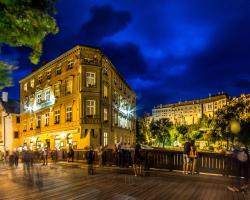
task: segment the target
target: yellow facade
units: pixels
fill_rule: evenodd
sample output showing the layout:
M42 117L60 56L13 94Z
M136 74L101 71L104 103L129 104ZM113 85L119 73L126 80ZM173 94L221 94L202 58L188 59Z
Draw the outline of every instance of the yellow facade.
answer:
M125 145L129 145L133 143L135 135L135 114L136 98L134 93L105 55L98 49L85 46L77 46L38 69L20 81L21 133L20 145L24 146L28 146L32 148L39 148L47 144L51 148L65 148L69 145L73 145L74 149L82 149L91 145L95 147L102 145L108 145L111 149L115 142L121 142Z
M192 124L196 124L203 115L205 115L208 117L212 118L215 116L215 112L219 109L226 105L229 100L227 95L225 94L221 94L217 95L211 96L207 98L190 101L181 102L174 104L169 104L156 106L152 111L152 115L155 120L158 120L162 118L169 118L173 123L174 124L178 125L185 124L189 125Z

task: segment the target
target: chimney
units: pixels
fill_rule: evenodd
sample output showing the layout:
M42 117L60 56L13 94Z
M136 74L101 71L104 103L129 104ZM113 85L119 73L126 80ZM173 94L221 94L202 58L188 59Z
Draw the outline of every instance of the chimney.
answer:
M2 92L2 101L4 102L8 102L8 92Z

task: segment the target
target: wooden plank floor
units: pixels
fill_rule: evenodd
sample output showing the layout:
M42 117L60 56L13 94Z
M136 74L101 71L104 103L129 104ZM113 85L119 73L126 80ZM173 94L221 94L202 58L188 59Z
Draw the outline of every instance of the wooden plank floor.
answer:
M87 176L87 169L74 168L64 167L56 165L42 166L38 165L34 167L31 176L25 176L21 166L17 169L12 170L5 167L0 168L0 178L1 182L0 189L0 200L18 200L41 199L47 200L51 199L62 200L68 199L72 200L81 199L87 200L91 199L110 200L110 199L117 200L166 200L193 200L197 199L204 200L240 200L249 199L249 192L246 194L238 193L234 193L227 190L227 185L235 184L235 180L228 178L202 175L196 176L186 176L176 173L164 173L164 176L135 177L131 175L104 172L97 170L97 174L92 176Z

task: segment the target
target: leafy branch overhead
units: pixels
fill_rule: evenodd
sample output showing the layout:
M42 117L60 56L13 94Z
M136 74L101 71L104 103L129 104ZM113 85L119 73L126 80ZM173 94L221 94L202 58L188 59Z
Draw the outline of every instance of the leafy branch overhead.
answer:
M55 34L59 31L55 19L51 15L55 14L55 8L54 10L55 0L0 0L0 43L4 43L14 47L19 47L23 46L28 47L32 49L30 56L30 61L34 64L38 64L39 60L42 53L42 44L46 36L51 33Z

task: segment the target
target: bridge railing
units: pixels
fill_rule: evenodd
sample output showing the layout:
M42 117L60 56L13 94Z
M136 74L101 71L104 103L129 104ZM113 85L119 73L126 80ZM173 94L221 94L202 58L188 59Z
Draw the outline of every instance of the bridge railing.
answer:
M236 159L229 155L218 153L199 152L198 155L196 170L199 173L208 173L237 176L240 176L240 165L243 165ZM144 169L150 170L150 168L174 170L182 170L183 166L183 152L179 151L161 150L142 150L141 152ZM122 150L121 153L114 153L110 148L104 151L102 158L103 164L109 166L114 165L122 167L127 167L132 166L133 150ZM86 162L86 154L87 150L74 150L74 161ZM67 160L67 155L66 151L59 151L58 154L58 160ZM96 151L95 154L95 161L98 162L98 156ZM250 160L246 164L247 165L250 173Z

